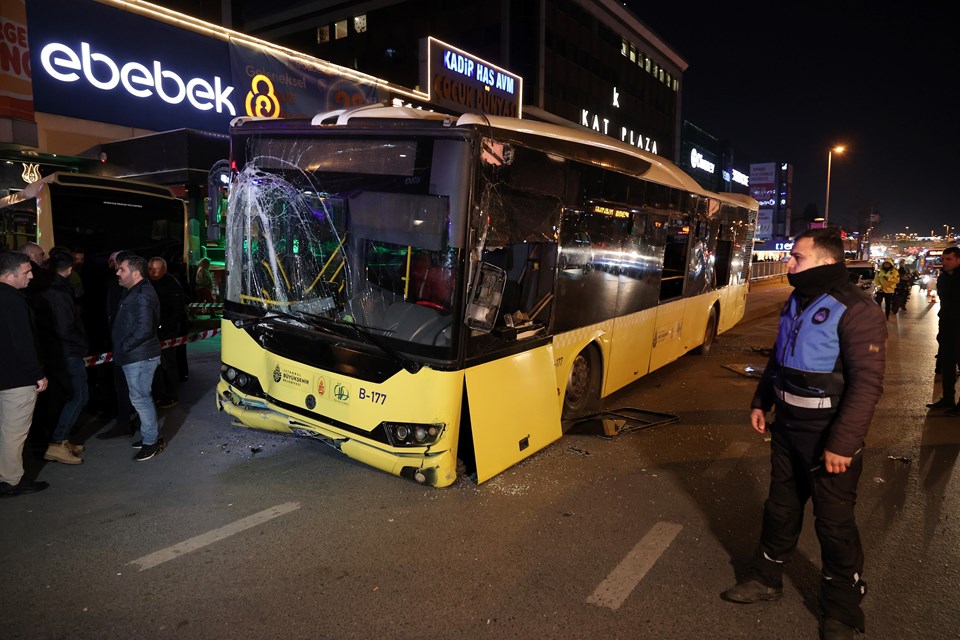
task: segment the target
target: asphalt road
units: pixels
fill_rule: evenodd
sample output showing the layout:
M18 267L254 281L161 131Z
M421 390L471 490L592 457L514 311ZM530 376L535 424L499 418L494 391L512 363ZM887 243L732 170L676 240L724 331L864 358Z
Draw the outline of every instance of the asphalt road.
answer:
M722 336L708 357L687 356L605 400L606 408L636 407L678 415L680 422L609 439L573 434L481 486L463 478L448 489L425 488L355 463L318 442L236 428L215 409L212 395L219 366L216 340L190 344L191 377L178 406L161 414L169 448L152 461L135 463L129 441L90 439L83 466L41 465L38 478L52 483L47 492L0 501L0 638L305 638L315 639L530 638L815 638L819 553L809 514L794 563L788 566L784 600L762 605L733 605L718 596L734 582L756 542L767 479L768 443L747 425L747 408L756 381L723 365L762 364L775 335L776 311L789 290L776 283L755 287L749 297L749 318ZM915 292L909 309L891 321L886 391L869 437L858 514L866 555L868 638L960 638L960 498L952 475L960 447L960 419L929 415L923 405L934 398L935 306L928 306Z

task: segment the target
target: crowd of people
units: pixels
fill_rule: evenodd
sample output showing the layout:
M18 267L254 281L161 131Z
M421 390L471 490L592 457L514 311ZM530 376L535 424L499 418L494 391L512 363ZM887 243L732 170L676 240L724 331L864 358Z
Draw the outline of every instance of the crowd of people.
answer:
M11 497L43 490L49 483L24 478L23 452L28 436L47 440L44 460L71 465L82 464L85 446L76 433L79 418L90 400L90 384L85 358L92 354L84 305L90 305L80 272L84 264L84 252L54 247L48 256L38 243L27 242L16 251L0 252L0 353L4 353L4 364L0 369L0 497ZM134 443L136 461L150 460L165 448L160 436L157 411L177 406L179 386L188 376L185 345L161 350L161 341L185 335L188 329L187 298L181 283L169 273L167 262L161 257L146 258L118 250L108 260L110 276L105 289L105 316L113 365L112 385L117 407L116 421L110 429L96 436L101 439L134 436L138 422L141 439ZM205 299L212 299L212 277L206 284Z

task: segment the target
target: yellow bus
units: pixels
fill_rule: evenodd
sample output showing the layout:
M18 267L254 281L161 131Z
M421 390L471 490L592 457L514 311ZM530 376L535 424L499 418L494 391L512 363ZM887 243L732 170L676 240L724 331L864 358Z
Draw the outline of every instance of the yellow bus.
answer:
M371 106L298 120L236 119L231 127L233 156L226 243L227 275L218 406L244 426L320 439L354 459L426 485L448 486L463 472L481 483L560 438L570 418L591 411L603 397L693 349L708 350L716 334L731 328L743 315L757 203L746 196L709 193L669 161L590 131L516 119L468 114L458 117L396 107Z

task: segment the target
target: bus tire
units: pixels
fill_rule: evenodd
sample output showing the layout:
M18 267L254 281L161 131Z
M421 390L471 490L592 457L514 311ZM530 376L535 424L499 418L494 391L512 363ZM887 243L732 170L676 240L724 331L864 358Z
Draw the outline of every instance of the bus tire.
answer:
M708 315L704 337L702 344L693 351L698 355L708 355L711 350L717 334L717 307L712 307Z
M596 404L599 396L601 373L601 363L599 354L596 348L591 345L576 355L570 371L565 392L562 415L563 419L575 418L583 415Z

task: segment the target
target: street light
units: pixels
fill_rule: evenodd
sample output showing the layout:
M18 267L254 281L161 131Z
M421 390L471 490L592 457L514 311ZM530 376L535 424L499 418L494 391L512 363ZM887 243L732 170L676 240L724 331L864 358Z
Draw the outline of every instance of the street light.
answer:
M835 152L839 154L844 152L845 147L841 146L836 146L828 151L828 164L826 188L825 208L824 219L824 227L828 226L829 222L829 211L830 189L830 184L832 160L832 154Z

